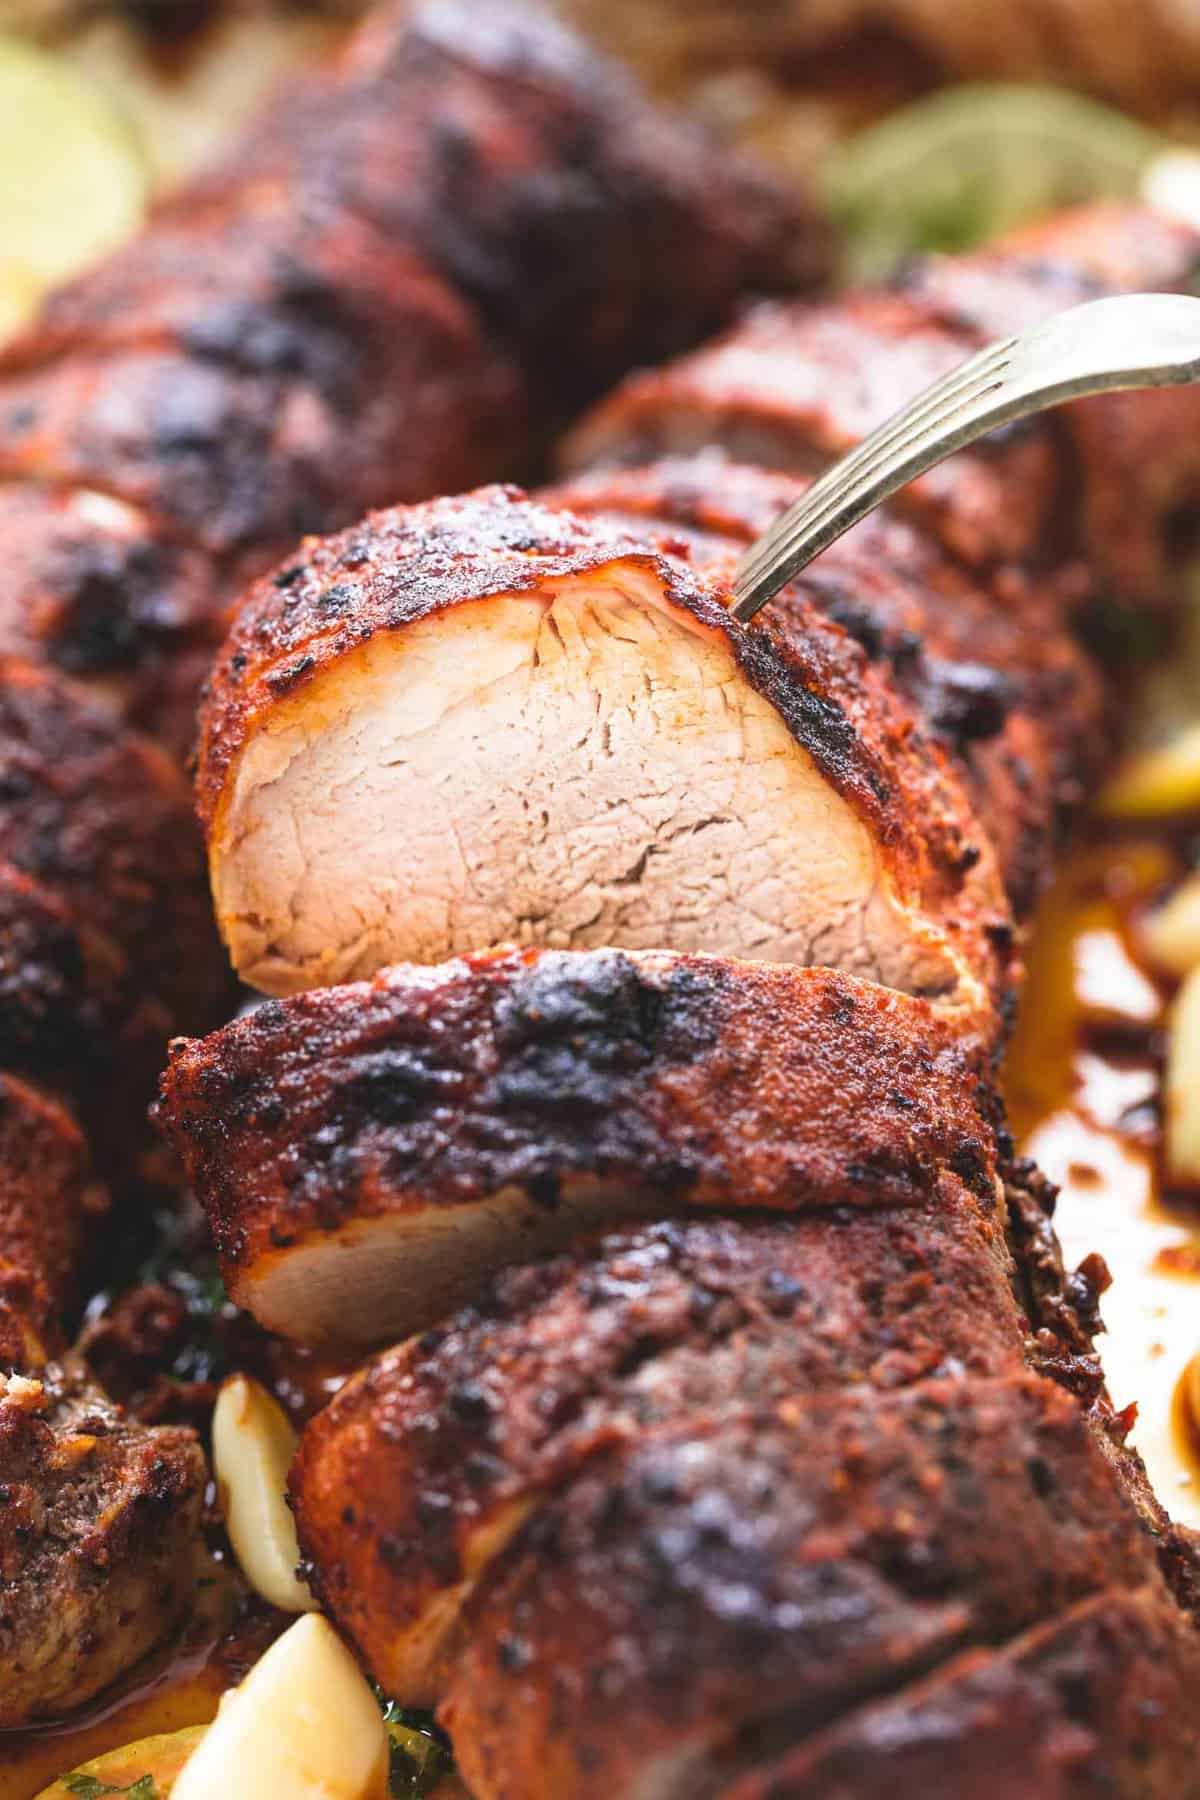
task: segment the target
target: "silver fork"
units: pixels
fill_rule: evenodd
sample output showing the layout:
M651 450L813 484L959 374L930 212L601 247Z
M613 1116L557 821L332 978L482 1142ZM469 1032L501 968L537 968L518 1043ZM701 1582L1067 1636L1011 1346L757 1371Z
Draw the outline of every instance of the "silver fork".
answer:
M1142 294L1100 299L1065 310L1021 334L1000 341L960 364L880 425L853 450L830 466L794 505L749 547L738 567L733 614L747 622L795 575L885 498L988 431L1062 402L1103 391L1184 384L1200 379L1200 299L1172 294Z

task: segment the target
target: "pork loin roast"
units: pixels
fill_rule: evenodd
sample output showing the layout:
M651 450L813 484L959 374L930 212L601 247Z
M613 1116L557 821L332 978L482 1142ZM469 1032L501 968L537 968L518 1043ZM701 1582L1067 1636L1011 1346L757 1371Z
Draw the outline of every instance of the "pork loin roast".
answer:
M546 17L492 0L386 4L339 58L282 94L219 163L157 205L144 235L52 297L30 329L0 352L0 1052L0 1387L0 1726L83 1702L173 1626L186 1590L204 1465L189 1435L147 1432L119 1415L60 1354L85 1275L92 1223L116 1185L143 1200L145 1108L168 1036L211 1027L231 998L179 758L192 741L195 698L237 586L275 560L302 532L348 522L367 506L532 466L565 418L635 362L679 349L726 319L744 288L791 292L817 283L829 262L829 236L807 199L714 147L691 123L658 118L624 74ZM685 253L692 275L681 297L675 268Z

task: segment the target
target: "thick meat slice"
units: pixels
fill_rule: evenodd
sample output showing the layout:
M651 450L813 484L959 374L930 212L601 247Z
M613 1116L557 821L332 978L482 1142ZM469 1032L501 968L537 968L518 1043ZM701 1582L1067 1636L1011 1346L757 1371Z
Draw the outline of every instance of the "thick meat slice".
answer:
M1017 916L1025 918L1048 872L1049 854L1063 826L1074 816L1107 748L1103 686L1093 665L1067 627L1081 594L1080 569L1068 565L1057 578L1025 582L1016 568L974 579L939 547L935 539L887 509L879 509L834 545L771 604L776 628L785 633L798 599L801 622L813 608L845 629L884 671L963 770L975 808L993 840ZM630 469L603 469L580 475L545 496L556 504L612 518L630 530L660 529L666 549L682 535L694 560L727 555L730 539L739 549L764 531L804 491L804 481L728 460L713 451Z
M1029 1800L1191 1800L1200 1793L1200 1731L1194 1697L1200 1677L1200 1638L1157 1588L1105 1595L1080 1603L1060 1618L1019 1637L997 1653L972 1649L894 1697L868 1705L722 1792L722 1800L893 1800L896 1795L920 1795L929 1800Z
M210 1217L231 1295L272 1329L300 1340L370 1342L422 1328L472 1297L486 1272L562 1243L591 1223L685 1207L795 1211L961 1203L964 1184L990 1208L997 1183L989 1099L971 1059L927 1004L836 974L666 954L508 952L426 971L398 966L372 981L268 1004L202 1041L175 1043L158 1112Z
M71 1359L48 1361L26 1355L12 1373L0 1372L0 1468L4 1503L0 1508L0 1728L77 1708L150 1650L176 1624L192 1593L206 1470L203 1455L191 1431L175 1428L150 1429L125 1420ZM0 1357L4 1350L6 1303L0 1296Z
M890 1396L867 1390L791 1398L774 1408L690 1421L598 1454L534 1515L489 1567L468 1605L464 1645L454 1658L441 1717L453 1734L467 1785L494 1800L613 1800L699 1800L714 1790L712 1759L735 1748L739 1735L785 1717L789 1732L819 1724L866 1695L899 1686L957 1649L1005 1637L1107 1587L1154 1582L1151 1545L1113 1482L1074 1400L1035 1376L930 1383Z
M568 470L612 462L640 464L667 453L688 453L718 444L736 459L787 472L810 473L852 446L923 388L969 356L982 340L916 300L885 292L857 294L823 306L763 304L712 344L663 367L631 376L568 437L563 453ZM975 565L1039 557L1054 547L1064 502L1059 458L1051 431L1034 421L1006 431L950 459L904 490L897 504L930 524L953 551Z
M726 573L691 566L605 527L495 489L381 515L320 546L252 590L218 662L202 724L198 787L219 920L236 966L249 981L275 994L361 975L400 958L424 963L502 944L661 947L848 968L908 993L931 996L986 1031L987 989L998 973L992 936L1007 914L995 868L967 800L942 758L839 630L795 605L786 632L729 618Z
M442 1647L469 1586L546 1490L595 1446L734 1402L763 1404L798 1393L867 1384L892 1389L945 1369L981 1372L1020 1367L1023 1341L1009 1280L1003 1233L993 1208L947 1189L936 1201L872 1214L665 1223L579 1245L570 1254L504 1273L470 1308L366 1367L308 1427L291 1476L292 1500L316 1590L389 1693L413 1703L437 1698Z
M205 891L202 851L194 833L185 778L161 747L123 727L83 689L35 666L0 656L0 859L47 889L75 915L121 950L149 996L166 1005L176 1029L217 1016L229 989Z
M1200 399L1192 388L1099 396L1063 409L1055 421L1071 451L1079 490L1077 539L1095 565L1101 584L1129 602L1165 607L1177 599L1179 551L1193 542L1200 527ZM916 265L904 278L904 290L954 326L992 339L1020 329L1066 306L1106 293L1131 290L1194 290L1200 263L1200 232L1140 209L1105 205L1062 214L975 255L937 258Z

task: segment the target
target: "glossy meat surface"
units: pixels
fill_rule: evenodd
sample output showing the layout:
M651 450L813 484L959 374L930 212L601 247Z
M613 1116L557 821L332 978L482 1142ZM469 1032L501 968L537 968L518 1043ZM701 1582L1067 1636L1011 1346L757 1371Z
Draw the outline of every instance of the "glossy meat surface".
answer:
M1193 1792L1200 1737L1191 1700L1200 1663L1197 1636L1156 1590L1091 1598L994 1652L971 1650L894 1698L867 1705L825 1733L722 1790L722 1800L887 1800L897 1794L920 1793L934 1800L1004 1800L1018 1791L1051 1800L1173 1800Z

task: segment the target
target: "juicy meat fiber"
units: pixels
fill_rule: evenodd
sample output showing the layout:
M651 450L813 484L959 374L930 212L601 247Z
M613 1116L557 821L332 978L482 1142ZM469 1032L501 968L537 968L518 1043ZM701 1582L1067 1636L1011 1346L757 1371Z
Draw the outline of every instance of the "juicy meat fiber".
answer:
M842 632L796 601L784 625L739 626L726 611L729 569L694 568L609 528L535 505L513 490L494 490L377 516L257 585L219 659L202 724L198 784L219 921L236 966L253 983L276 994L362 974L401 958L423 963L511 942L567 948L659 946L847 968L909 993L933 996L983 1029L999 976L995 934L1007 915L997 875L965 796L942 758Z
M5 1339L11 1315L9 1296L0 1290L0 1355L18 1374L0 1374L0 1654L0 1728L79 1707L145 1654L176 1624L192 1594L206 1467L193 1433L179 1428L148 1429L126 1419L98 1391L74 1359L47 1359L25 1341L14 1357Z
M837 974L666 954L511 952L425 971L399 966L372 981L269 1004L202 1041L175 1043L158 1112L209 1215L232 1296L270 1327L307 1341L373 1341L422 1328L473 1294L483 1273L569 1239L583 1225L677 1208L871 1211L938 1197L951 1209L965 1189L994 1204L998 1183L988 1095L972 1060L928 1004Z

